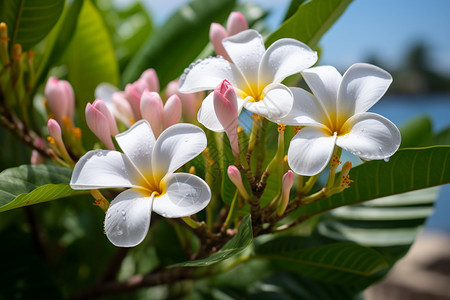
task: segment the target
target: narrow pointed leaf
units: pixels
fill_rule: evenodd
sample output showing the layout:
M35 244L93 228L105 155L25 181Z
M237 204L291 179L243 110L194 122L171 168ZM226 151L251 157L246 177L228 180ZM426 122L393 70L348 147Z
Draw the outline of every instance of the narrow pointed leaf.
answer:
M398 151L388 162L382 161L370 161L351 169L350 174L350 178L355 181L349 188L340 193L328 198L309 204L302 205L297 211L299 217L305 218L342 206L355 204L378 198L450 183L450 146L432 146L434 147L402 149Z
M313 247L309 247L305 248L301 243L302 239L297 237L282 238L273 240L256 248L257 257L271 260L278 266L286 269L295 271L309 277L332 283L354 283L355 280L370 276L383 269L388 268L388 264L380 253L370 248L351 243L336 243Z
M293 38L307 44L311 47L316 47L320 39L323 35L329 29L345 10L352 1L350 0L313 0L302 3L298 8L297 11L266 39L266 45L270 45L276 40L283 38Z

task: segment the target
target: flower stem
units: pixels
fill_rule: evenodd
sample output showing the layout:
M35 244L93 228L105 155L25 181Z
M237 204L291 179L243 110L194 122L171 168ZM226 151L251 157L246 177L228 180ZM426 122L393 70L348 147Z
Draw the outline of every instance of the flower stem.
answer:
M194 220L190 217L182 217L181 219L190 227L194 229L196 229L200 227L200 225Z
M229 227L232 220L235 214L236 210L237 206L238 208L237 202L238 204L238 190L236 190L235 194L232 201L227 217L223 225L223 228L226 229Z

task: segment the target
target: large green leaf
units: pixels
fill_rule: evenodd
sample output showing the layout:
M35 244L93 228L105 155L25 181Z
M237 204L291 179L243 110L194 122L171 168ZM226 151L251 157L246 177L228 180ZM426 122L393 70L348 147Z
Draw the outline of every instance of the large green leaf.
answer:
M269 259L283 269L295 271L309 277L332 283L347 284L371 275L389 266L381 254L371 248L365 247L352 243L336 243L312 247L305 247L303 238L292 236L272 240L256 248L256 258Z
M321 213L342 206L355 204L378 198L439 185L445 184L450 182L450 146L434 146L425 148L405 149L399 150L388 162L380 161L370 161L351 169L350 176L355 182L346 190L329 198L312 203L303 205L297 210L298 217L307 217Z
M128 83L136 80L145 69L152 67L157 71L161 86L165 86L170 81L180 76L183 71L198 55L208 43L208 33L211 22L220 22L224 21L235 4L236 0L218 0L214 1L200 0L196 0L186 5L181 7L179 11L172 15L165 24L148 39L128 65L123 76L123 83Z
M266 45L270 45L275 41L281 38L294 38L307 44L311 47L316 47L320 39L341 15L352 1L350 0L312 0L303 3L298 7L297 11L274 32L266 39Z
M85 108L87 103L95 100L94 92L97 85L103 82L108 82L114 85L118 85L119 78L117 61L115 57L114 50L111 39L107 30L99 13L91 2L86 0L79 15L75 35L72 40L71 44L67 50L67 56L68 78L74 89L77 100L76 102L78 115L81 119L79 123L83 132L84 141L89 149L94 142L93 137L84 120Z
M172 265L169 267L202 267L211 265L217 263L240 253L246 249L252 242L253 239L252 234L251 219L249 215L242 219L242 220L238 230L238 233L229 241L217 252L206 258Z
M29 50L46 36L57 22L64 7L64 0L9 0L0 2L0 21L6 23L8 27L8 34L11 39L10 45L17 43L21 44L24 51Z
M45 50L43 54L40 58L36 74L36 83L35 90L45 80L50 69L57 64L66 52L67 47L68 47L76 29L79 14L83 6L84 0L74 1L70 6L66 7L61 17L50 33L45 44Z
M65 197L86 193L85 191L73 191L68 184L71 174L71 170L63 167L44 165L21 165L23 166L7 169L0 173L0 212L16 208L40 203Z

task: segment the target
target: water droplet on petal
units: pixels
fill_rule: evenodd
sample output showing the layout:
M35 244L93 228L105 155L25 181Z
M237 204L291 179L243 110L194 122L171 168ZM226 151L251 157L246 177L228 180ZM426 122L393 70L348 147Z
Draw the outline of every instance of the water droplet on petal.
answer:
M125 216L126 214L126 212L123 208L122 210L122 216Z
M385 162L389 162L390 158L391 157L385 157L384 160Z

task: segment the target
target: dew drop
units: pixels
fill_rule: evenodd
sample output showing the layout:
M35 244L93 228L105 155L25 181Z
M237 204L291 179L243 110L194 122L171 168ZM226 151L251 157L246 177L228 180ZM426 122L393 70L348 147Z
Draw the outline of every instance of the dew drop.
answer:
M385 157L384 160L385 162L389 162L390 158L391 157Z
M121 211L123 217L124 216L126 215L126 211L122 209L122 213Z
M126 217L124 215L122 219L124 221L126 221Z

